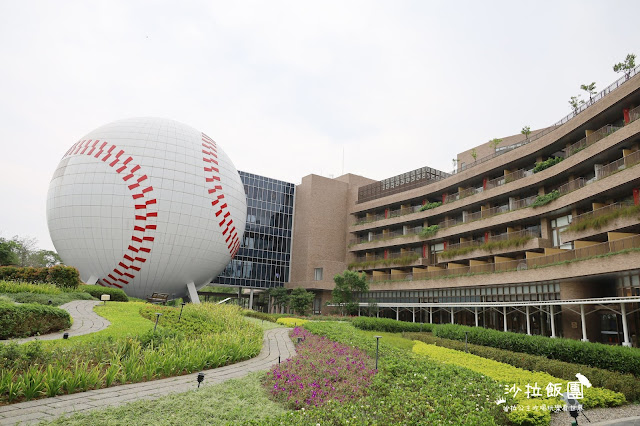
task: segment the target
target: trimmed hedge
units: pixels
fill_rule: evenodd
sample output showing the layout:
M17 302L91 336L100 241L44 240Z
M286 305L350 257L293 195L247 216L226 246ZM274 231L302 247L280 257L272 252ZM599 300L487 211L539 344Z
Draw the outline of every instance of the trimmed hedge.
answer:
M549 359L542 356L532 355L472 344L466 344L466 350L470 353L531 371L541 371L565 380L576 380L575 374L580 373L586 376L594 386L608 389L624 394L628 401L640 401L640 380L632 375L609 371L604 369L590 367L585 365ZM419 333L405 333L404 337L413 340L418 340L423 342L461 351L465 350L464 342L435 337L431 334Z
M290 317L290 315L284 314L272 314L261 312L250 310L246 310L242 312L244 316L250 317L271 322L276 323L279 318Z
M31 283L48 283L64 289L76 289L81 283L78 270L72 267L61 265L58 265L48 268L21 267L7 266L0 267L0 280L17 281L21 281Z
M545 336L538 336L480 328L447 324L434 327L434 335L443 338L464 341L465 331L468 332L468 342L475 344L541 356L556 360L586 365L622 373L630 373L640 378L640 349L620 346L610 346L598 343L584 342L570 339L558 338L552 339Z
M356 317L352 322L355 327L364 330L371 330L375 331L396 333L403 332L411 332L432 331L433 327L433 324L425 323L417 323L401 321L385 318L361 317Z
M129 302L128 297L124 291L120 289L118 289L96 285L83 285L78 289L82 292L88 293L99 300L102 294L107 294L111 296L111 301Z
M95 300L90 294L82 292L65 292L53 295L49 294L34 293L28 292L21 292L19 293L6 293L2 295L7 297L12 301L20 303L33 303L45 305L59 306L74 300Z
M59 308L35 304L24 304L0 303L0 339L25 337L44 334L65 329L71 327L71 318L68 312Z

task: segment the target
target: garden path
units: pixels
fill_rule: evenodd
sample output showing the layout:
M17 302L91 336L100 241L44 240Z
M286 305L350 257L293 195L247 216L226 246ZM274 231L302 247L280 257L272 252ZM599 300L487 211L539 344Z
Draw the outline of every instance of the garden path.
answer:
M197 373L191 373L186 375L151 381L124 385L61 396L30 401L0 407L0 425L29 424L35 424L44 420L52 420L62 415L71 414L75 412L114 406L141 399L154 399L171 393L188 391L197 389ZM291 328L276 328L265 331L262 350L258 356L249 360L218 368L204 371L205 377L203 385L210 385L245 376L250 372L268 369L280 359L285 360L295 355L295 348L288 334Z
M93 311L94 307L103 302L88 300L75 300L59 306L64 310L68 311L73 319L73 324L69 329L59 332L19 339L11 339L3 342L12 342L23 343L36 340L49 340L62 339L65 332L69 333L69 336L77 336L101 331L109 326L110 322Z

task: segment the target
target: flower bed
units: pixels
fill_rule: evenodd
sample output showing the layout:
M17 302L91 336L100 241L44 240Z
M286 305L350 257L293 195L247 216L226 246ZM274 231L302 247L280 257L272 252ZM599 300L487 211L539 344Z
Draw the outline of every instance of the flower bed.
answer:
M412 352L446 363L450 363L467 368L492 378L505 385L505 393L509 394L513 388L515 401L527 408L510 411L508 415L509 419L515 424L548 424L550 420L549 407L555 407L565 405L560 398L554 395L553 390L549 398L546 387L550 384L559 384L562 390L559 392L567 391L567 381L552 376L546 373L527 371L513 366L455 350L426 344L417 340ZM586 408L617 406L626 403L624 395L605 389L584 387L584 398L579 402ZM540 394L535 398L535 386Z
M277 319L276 323L284 325L286 327L294 327L301 326L310 321L308 320L299 318L287 317L283 317Z
M304 329L296 327L291 334L291 338L295 340L300 337L305 339L296 346L297 356L281 364L275 366L265 378L265 386L275 399L294 409L313 406L320 406L331 400L342 402L359 398L365 394L375 373L373 360L360 350L341 344L333 342L326 338L317 336Z

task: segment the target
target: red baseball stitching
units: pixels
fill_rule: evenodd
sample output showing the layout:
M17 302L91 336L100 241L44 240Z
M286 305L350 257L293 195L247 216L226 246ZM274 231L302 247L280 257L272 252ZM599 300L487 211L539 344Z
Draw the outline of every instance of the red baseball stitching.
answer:
M133 193L132 198L139 204L135 204L136 213L131 242L121 261L107 276L98 280L98 284L105 286L105 284L121 288L135 278L135 273L140 272L141 264L146 262L147 256L151 251L151 246L154 240L153 234L156 229L156 224L148 224L149 218L157 218L158 214L156 205L156 199L152 197L153 187L144 182L149 178L141 170L141 166L132 164L133 159L116 146L103 141L82 140L76 143L66 152L63 158L74 155L87 155L99 159L113 168L117 173L122 175L123 182L130 182L128 189Z
M215 216L222 231L223 236L228 247L232 260L240 247L240 243L235 226L228 210L228 205L224 200L224 196L220 176L216 142L202 132L202 152L204 155L203 160L205 163L204 172L205 170L205 180L207 184L211 184L208 193L213 195L212 205L216 210Z

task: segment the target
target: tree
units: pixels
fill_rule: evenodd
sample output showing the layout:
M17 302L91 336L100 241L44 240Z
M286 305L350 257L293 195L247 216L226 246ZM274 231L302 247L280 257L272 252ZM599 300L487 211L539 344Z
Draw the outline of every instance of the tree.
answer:
M282 313L289 302L289 295L287 289L283 287L276 287L268 290L269 294L274 300L274 305L278 307Z
M30 254L27 262L28 266L37 267L51 267L63 263L61 259L57 253L53 251L45 250L38 250Z
M454 170L456 170L457 166L458 160L459 159L456 158L452 159L453 167Z
M531 132L530 127L530 126L526 125L528 126L524 126L521 131L521 134L525 135L526 140L528 140L528 137Z
M0 266L17 265L19 261L18 257L15 251L16 247L16 243L11 240L7 240L1 237L0 238Z
M588 93L590 97L590 102L592 101L592 97L596 94L595 87L596 89L596 83L594 82L590 83L592 84L586 85L584 84L580 86L580 88Z
M475 148L471 150L471 155L474 159L474 163L476 161L477 157L477 153Z
M490 141L489 140L489 145L494 149L494 153L496 151L497 147L502 141L502 139L495 138Z
M310 307L313 302L315 296L312 292L308 292L305 288L299 287L294 289L293 289L289 297L290 304L291 308L301 316L305 316L307 311Z
M580 106L580 105L584 104L584 101L579 99L580 97L580 95L576 96L572 96L570 101L569 102L573 110L576 115L578 114L578 110Z
M24 267L25 266L29 266L29 259L31 255L35 250L37 243L37 239L30 237L20 237L16 235L11 239L15 244L14 249L14 253L16 254L18 261L18 266Z
M345 270L343 274L338 274L334 276L335 287L332 292L332 303L341 305L343 314L345 310L349 313L357 312L357 305L354 301L354 292L364 292L368 291L369 287L366 281L365 275L353 271Z
M624 62L619 63L614 65L613 70L618 73L623 72L625 73L626 79L630 78L631 71L635 66L635 62L636 54L628 54Z

